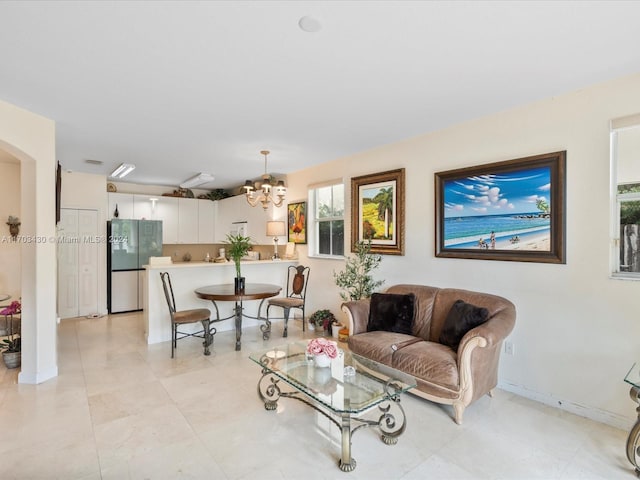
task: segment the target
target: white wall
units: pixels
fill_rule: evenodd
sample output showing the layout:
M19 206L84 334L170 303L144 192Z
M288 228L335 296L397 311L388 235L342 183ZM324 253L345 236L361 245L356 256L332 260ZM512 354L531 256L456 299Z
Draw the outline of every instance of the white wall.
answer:
M290 174L288 198L305 198L307 185L342 175L349 191L349 177L406 167L406 252L404 257L385 256L377 276L386 280L386 287L401 282L471 289L502 295L515 303L518 314L515 329L510 338L516 348L513 356L501 355L500 385L517 393L621 427L629 427L635 419L635 405L630 401L623 377L634 362L640 359L640 322L638 316L640 282L613 280L609 277L609 123L611 119L638 113L640 109L640 74L536 103L372 150ZM567 149L567 261L566 265L434 258L434 172L529 156ZM339 312L340 298L331 273L344 265L338 261L305 258L306 246L297 245L301 262L311 265L308 312L324 307ZM350 196L347 192L345 238L350 239Z
M14 162L0 162L0 293L7 293L14 297L10 300L17 300L21 295L21 244L16 242L12 241L6 221L10 215L21 218L20 207L21 190L20 185L20 164L16 158Z
M21 243L22 272L22 363L19 383L40 383L57 375L56 330L56 254L55 235L55 122L0 100L0 148L18 159L21 166L21 235L42 241Z
M61 208L92 209L98 211L98 235L106 239L106 224L108 217L107 207L108 203L106 187L106 176L73 172L62 172L61 200ZM98 246L98 301L99 313L107 314L106 281L106 254L108 245L104 243Z

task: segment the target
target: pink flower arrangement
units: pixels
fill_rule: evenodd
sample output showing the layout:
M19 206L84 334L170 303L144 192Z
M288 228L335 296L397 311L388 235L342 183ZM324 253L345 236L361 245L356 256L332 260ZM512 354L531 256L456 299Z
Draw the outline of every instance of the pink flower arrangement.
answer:
M21 303L18 301L14 301L8 306L0 311L0 315L8 315L17 314L21 313Z
M309 341L306 348L307 353L313 355L326 354L329 358L333 359L337 357L338 353L337 343L326 339L321 337L315 338Z

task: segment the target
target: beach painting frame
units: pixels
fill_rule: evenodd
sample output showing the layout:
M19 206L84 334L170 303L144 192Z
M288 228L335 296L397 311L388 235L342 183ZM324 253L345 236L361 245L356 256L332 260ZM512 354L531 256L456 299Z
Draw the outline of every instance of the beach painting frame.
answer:
M288 233L288 242L292 242L296 244L307 244L307 201L291 202L287 205Z
M371 240L371 253L395 255L404 255L404 219L405 189L405 168L373 174L354 177L351 180L351 251L355 252L355 246L358 242Z
M566 150L534 156L435 173L435 257L550 263L565 264L565 214Z

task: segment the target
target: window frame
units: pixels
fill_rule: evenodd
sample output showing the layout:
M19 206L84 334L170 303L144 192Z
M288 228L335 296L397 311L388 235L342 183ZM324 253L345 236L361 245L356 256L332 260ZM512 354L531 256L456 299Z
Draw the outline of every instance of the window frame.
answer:
M346 189L343 179L341 179L308 186L308 203L310 207L309 211L312 212L312 233L309 237L309 249L308 256L313 258L324 259L334 259L343 260L345 257L344 240L345 214L346 214L344 205L346 205L345 193ZM336 254L332 253L328 254L318 252L320 243L319 234L319 228L321 223L331 223L336 221L342 221L343 225L343 237L342 254ZM319 218L317 214L317 207L318 201L317 197L319 189L332 187L332 207L334 202L333 191L333 187L338 186L342 186L343 192L343 206L342 215L338 216L333 215L327 217ZM333 240L333 236L331 236L331 252L334 252Z
M621 207L624 202L633 201L640 201L640 192L621 193L617 192L620 185L631 185L640 184L640 180L632 182L626 181L618 183L618 132L630 128L640 128L640 115L634 115L620 119L611 121L610 138L610 205L611 209L610 216L610 278L618 280L625 280L640 281L640 272L627 272L621 271L621 264L620 257L621 253L620 220Z

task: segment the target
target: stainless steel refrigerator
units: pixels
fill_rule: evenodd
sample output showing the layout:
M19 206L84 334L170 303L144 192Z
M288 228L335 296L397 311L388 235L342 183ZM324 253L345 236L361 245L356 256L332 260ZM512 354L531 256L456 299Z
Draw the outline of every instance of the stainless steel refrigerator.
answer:
M107 223L109 246L107 253L107 300L109 313L119 313L143 310L143 284L144 272L143 265L147 265L151 256L162 256L162 221L114 219Z

